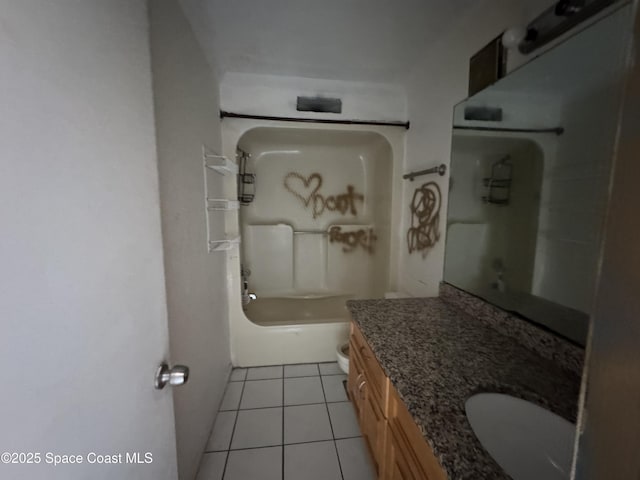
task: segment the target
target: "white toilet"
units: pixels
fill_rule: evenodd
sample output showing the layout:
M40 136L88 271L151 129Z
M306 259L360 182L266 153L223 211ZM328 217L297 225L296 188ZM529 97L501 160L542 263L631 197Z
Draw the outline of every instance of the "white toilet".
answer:
M349 371L349 342L337 346L336 350L337 356L337 361L340 368L347 375Z

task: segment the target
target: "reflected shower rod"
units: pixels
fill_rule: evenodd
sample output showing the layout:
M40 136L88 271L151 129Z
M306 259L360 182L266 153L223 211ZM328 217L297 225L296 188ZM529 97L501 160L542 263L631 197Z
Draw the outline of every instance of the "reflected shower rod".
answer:
M471 126L454 126L453 129L456 130L489 131L501 132L518 133L552 133L558 136L564 133L564 127L540 128L528 128L505 128L493 127Z
M403 175L403 179L408 179L412 181L417 177L430 174L434 174L436 173L443 177L446 173L447 168L445 164L441 164L431 168L413 172L408 173Z

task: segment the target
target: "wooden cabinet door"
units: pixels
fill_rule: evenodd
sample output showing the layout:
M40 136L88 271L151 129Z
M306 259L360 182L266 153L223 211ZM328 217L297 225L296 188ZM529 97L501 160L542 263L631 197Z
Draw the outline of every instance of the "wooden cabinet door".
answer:
M383 471L379 478L382 480L425 480L423 479L416 479L411 470L408 462L402 453L402 449L399 445L391 429L387 428L384 457Z
M390 480L446 480L446 476L429 446L386 376L362 334L352 322L350 342L350 362L348 380L348 389L350 398L355 408L363 437L368 448L379 479Z
M401 471L406 471L409 477L418 480L447 480L447 476L435 456L432 450L408 412L404 404L399 398L394 388L391 393L387 412L388 436L393 439L393 447L396 452L395 462L402 467Z

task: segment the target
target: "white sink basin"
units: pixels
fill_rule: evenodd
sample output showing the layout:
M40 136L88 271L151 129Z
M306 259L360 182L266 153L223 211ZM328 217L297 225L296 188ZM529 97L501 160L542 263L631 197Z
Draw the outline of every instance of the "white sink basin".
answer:
M515 480L561 480L570 478L570 473L575 432L575 425L543 408L524 400L507 395L494 393L481 393L468 398L465 406L466 414L475 434L483 446L504 470L509 475Z

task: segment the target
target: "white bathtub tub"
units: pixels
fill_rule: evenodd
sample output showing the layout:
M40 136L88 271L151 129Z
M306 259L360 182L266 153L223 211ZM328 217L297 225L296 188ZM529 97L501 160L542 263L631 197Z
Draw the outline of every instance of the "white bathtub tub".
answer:
M336 347L348 340L349 318L344 302L350 297L365 298L382 297L385 291L394 290L397 273L397 253L400 248L400 215L390 215L401 208L402 162L404 155L404 130L396 127L370 126L342 126L239 119L225 119L223 123L224 156L235 158L238 146L251 155L246 171L256 174L256 196L254 202L224 217L226 236L242 236L241 245L226 252L229 292L229 320L232 361L235 366L244 366L331 361L336 360ZM374 228L376 237L374 252L369 237L357 239L356 245L329 235L336 225L345 233ZM241 301L243 282L240 273L240 263L252 273L247 277L249 288L259 297L244 309ZM237 189L235 178L225 177L225 197L233 199ZM308 292L327 292L335 295L308 296ZM283 291L292 292L292 298L281 295ZM346 198L349 209L342 208Z
M353 297L349 295L317 296L305 295L294 297L273 297L259 298L251 302L244 308L245 314L252 322L262 326L287 325L301 325L313 323L324 323L345 322L349 320L349 315L344 302Z

